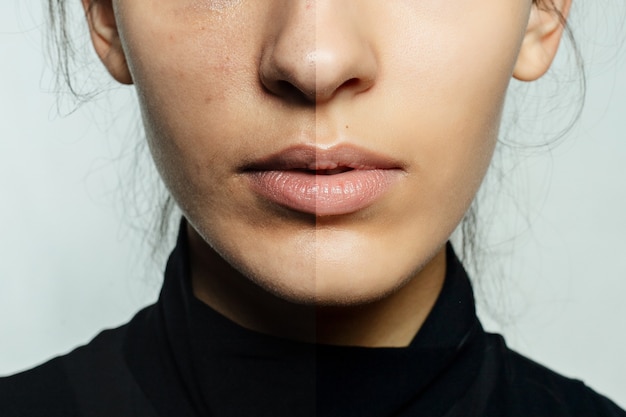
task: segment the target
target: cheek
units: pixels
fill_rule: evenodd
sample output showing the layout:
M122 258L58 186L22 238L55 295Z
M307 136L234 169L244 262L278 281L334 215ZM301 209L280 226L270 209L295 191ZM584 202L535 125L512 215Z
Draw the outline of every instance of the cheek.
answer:
M258 93L255 57L259 37L253 27L247 26L245 33L235 22L251 20L243 16L233 16L221 25L215 10L237 3L223 1L201 2L206 5L193 10L188 7L160 5L148 18L139 10L134 10L132 5L126 6L124 26L124 43L138 94L148 141L157 166L174 197L181 203L193 199L191 195L201 188L212 195L224 182L229 161L242 157L241 148L246 149L244 142L252 137L257 125L250 104ZM245 117L248 123L241 125Z
M490 161L497 139L504 100L521 43L527 11L523 2L517 2L517 8L494 2L482 7L471 0L453 10L447 10L443 5L440 18L422 19L418 29L407 22L403 36L408 41L402 45L390 38L385 49L387 55L383 61L387 64L383 68L388 84L381 86L398 106L387 108L383 116L377 119L386 121L388 129L402 139L399 146L413 149L413 166L421 179L420 187L425 194L440 189L441 199L430 199L433 210L449 207L453 204L464 211L480 184Z

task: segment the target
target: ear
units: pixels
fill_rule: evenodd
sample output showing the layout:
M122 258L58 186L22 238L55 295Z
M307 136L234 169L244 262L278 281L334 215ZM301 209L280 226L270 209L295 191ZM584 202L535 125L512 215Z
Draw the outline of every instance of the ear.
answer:
M526 32L514 71L513 76L520 81L534 81L544 75L550 67L555 57L563 34L565 22L571 6L571 0L538 0L533 4Z
M132 84L133 80L129 69L127 63L118 30L117 23L113 7L113 0L82 0L83 5L88 23L92 42L96 52L107 69L114 79L123 84Z

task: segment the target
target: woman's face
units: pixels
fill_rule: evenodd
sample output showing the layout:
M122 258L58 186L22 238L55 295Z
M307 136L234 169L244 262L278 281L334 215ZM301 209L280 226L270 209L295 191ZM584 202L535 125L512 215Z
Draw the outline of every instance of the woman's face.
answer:
M488 167L496 141L505 94L525 32L531 8L531 0L391 0L172 0L113 1L121 41L132 79L136 85L151 151L167 186L197 233L236 269L267 290L292 301L339 305L369 301L386 295L417 274L439 252L467 210Z

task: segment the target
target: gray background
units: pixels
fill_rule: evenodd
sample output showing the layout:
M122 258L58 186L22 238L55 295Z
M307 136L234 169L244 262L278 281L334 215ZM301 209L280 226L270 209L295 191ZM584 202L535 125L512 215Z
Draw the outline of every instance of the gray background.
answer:
M152 261L143 242L144 212L150 212L151 200L132 201L133 187L150 190L153 178L149 167L134 173L133 151L140 139L132 90L108 84L96 65L86 67L81 80L88 85L94 82L109 91L65 117L58 116L57 100L64 114L72 110L71 99L53 92L53 73L44 61L43 22L40 3L6 0L0 4L0 281L0 376L25 369L90 340L99 330L126 322L139 307L156 299L163 260ZM586 107L579 124L557 147L503 151L504 171L516 164L501 186L489 182L484 192L488 253L477 285L481 316L489 329L503 332L510 346L565 375L579 378L626 408L626 302L626 263L624 259L626 223L626 58L622 50L624 6L615 1L597 0L576 7L572 21L588 66L589 89ZM569 77L566 56L560 57L556 75L534 89L514 84L514 99L520 121L509 132L519 142L539 143L550 138L536 133L556 130L575 103L574 95L567 96L572 84L560 84L559 109L543 117L547 107L536 104L551 94L550 83ZM534 120L533 128L523 121Z

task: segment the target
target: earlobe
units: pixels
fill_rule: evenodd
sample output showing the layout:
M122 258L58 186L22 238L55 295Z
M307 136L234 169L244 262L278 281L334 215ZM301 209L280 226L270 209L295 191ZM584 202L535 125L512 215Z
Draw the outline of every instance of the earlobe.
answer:
M114 79L123 84L132 84L133 82L131 74L129 70L119 34L115 15L112 2L114 0L82 0L83 5L88 23L92 42L95 50L100 59Z
M548 71L556 55L565 27L565 21L571 5L571 0L537 0L537 3L533 4L526 32L514 71L513 76L520 81L533 81L538 79Z

